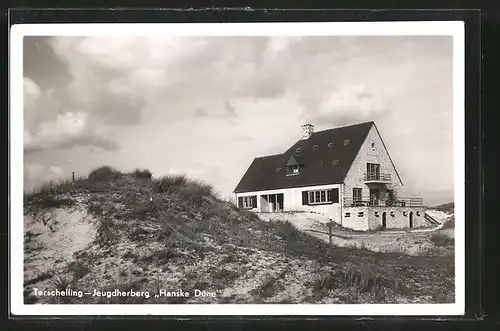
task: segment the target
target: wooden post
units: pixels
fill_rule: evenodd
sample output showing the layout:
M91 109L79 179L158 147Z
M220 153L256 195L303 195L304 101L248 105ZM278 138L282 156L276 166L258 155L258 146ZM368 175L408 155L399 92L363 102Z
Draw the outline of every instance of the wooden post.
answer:
M333 222L330 220L329 224L328 222L329 234L329 243L331 246L332 242L332 234Z

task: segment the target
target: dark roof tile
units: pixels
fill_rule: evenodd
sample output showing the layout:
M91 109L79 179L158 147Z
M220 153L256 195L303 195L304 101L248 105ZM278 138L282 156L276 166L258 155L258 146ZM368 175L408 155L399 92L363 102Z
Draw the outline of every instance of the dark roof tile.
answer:
M357 124L313 133L309 139L299 140L284 153L262 157L255 158L235 189L234 193L287 188L310 186L340 183L344 180L347 173L370 129L374 123L370 122ZM299 175L287 176L285 171L276 172L276 168L285 168L292 156L301 166ZM332 141L335 145L323 149ZM313 147L318 144L317 150ZM348 140L348 144L343 143ZM337 164L333 160L338 160ZM300 148L300 152L296 151Z

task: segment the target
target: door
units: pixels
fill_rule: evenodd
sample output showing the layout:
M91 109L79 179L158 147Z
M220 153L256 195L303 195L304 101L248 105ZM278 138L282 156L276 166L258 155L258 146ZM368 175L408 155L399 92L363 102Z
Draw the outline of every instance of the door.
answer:
M380 194L380 190L378 189L370 189L370 205L375 205L375 206L379 204Z
M271 212L275 212L277 207L276 204L277 200L276 198L276 194L271 194L273 195L269 195L270 210Z
M282 194L277 194L277 209L278 211L282 211L284 207L283 205L284 195Z
M362 189L360 188L353 188L353 205L356 206L361 205L362 199Z
M386 212L383 212L382 217L382 225L384 229L387 227L386 222Z
M367 180L379 180L380 178L380 166L379 164L367 163Z
M410 212L409 215L409 227L412 228L413 228L413 212Z

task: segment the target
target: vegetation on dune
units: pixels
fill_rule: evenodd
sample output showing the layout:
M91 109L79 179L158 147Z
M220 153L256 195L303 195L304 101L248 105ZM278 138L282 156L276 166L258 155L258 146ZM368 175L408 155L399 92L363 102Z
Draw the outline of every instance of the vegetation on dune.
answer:
M454 202L450 202L450 203L443 204L435 207L435 209L441 211L452 214L453 212L454 214Z
M387 302L422 300L426 302L452 302L454 290L454 264L452 256L410 256L392 253L381 254L362 249L335 247L299 231L288 222L263 222L254 213L240 209L231 202L221 199L209 184L180 175L152 178L150 170L137 169L127 174L107 166L92 171L87 178L47 184L25 194L25 210L32 214L43 210L69 207L81 202L97 222L95 241L87 248L74 254L74 260L68 263L65 269L42 273L37 279L25 279L25 289L35 284L63 288L138 289L156 292L163 288L203 289L220 291L218 301L222 303L280 302L285 303L332 301L342 303ZM184 298L153 298L127 297L105 298L71 298L71 303L174 303L189 302ZM25 302L36 302L40 298L34 298L26 289ZM283 295L296 285L301 293ZM245 292L233 290L257 282Z

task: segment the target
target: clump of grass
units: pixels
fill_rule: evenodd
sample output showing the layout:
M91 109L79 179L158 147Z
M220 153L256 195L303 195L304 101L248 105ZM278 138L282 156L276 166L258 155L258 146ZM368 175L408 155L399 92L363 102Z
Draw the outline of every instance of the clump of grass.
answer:
M285 241L295 241L302 236L299 231L299 230L294 227L290 222L286 221L278 221L277 220L276 225L277 234L282 237Z
M121 177L122 176L121 172L109 166L102 166L91 171L88 176L88 179L93 182L100 182L111 181Z
M68 277L63 275L57 274L52 278L50 282L57 290L62 291L66 290L67 288L71 286L72 282L72 280Z
M204 197L215 196L212 186L201 181L189 179L184 175L176 175L174 176L164 176L157 180L153 181L152 186L153 191L161 194L165 193L172 194L177 194L181 199L182 203L189 205L198 205L204 202Z
M114 241L116 237L116 234L112 228L113 226L113 221L111 218L107 217L102 217L98 226L97 231L97 236L96 240L99 245L103 247L105 247L110 245L115 242Z
M454 229L455 227L455 220L453 219L449 219L451 220L446 221L443 226L442 229Z
M340 281L346 285L357 289L361 292L369 293L377 300L382 300L385 296L385 288L389 288L395 291L398 291L402 289L400 283L397 279L384 277L384 276L366 265L360 267L354 266L350 266L347 270L340 273Z
M152 177L152 173L147 169L141 169L137 168L132 172L132 176L135 178L140 178L151 179Z
M74 279L81 279L91 271L90 267L83 263L79 261L72 261L68 266L68 270L69 270L73 273L74 277Z
M251 291L250 290L250 294L258 297L259 298L268 298L274 295L278 289L277 287L277 283L276 278L273 277L268 274L266 274L263 278L261 285Z
M438 233L434 234L430 237L431 243L432 241L434 245L440 247L444 247L449 245L453 243L454 241L453 239L446 235L441 233Z
M323 293L336 288L338 285L338 278L336 274L330 273L326 273L328 274L319 275L313 280L312 287L313 292L318 293Z
M164 176L158 179L153 181L152 186L154 192L159 193L171 193L175 190L177 190L186 183L189 181L185 175L175 175L173 176Z

